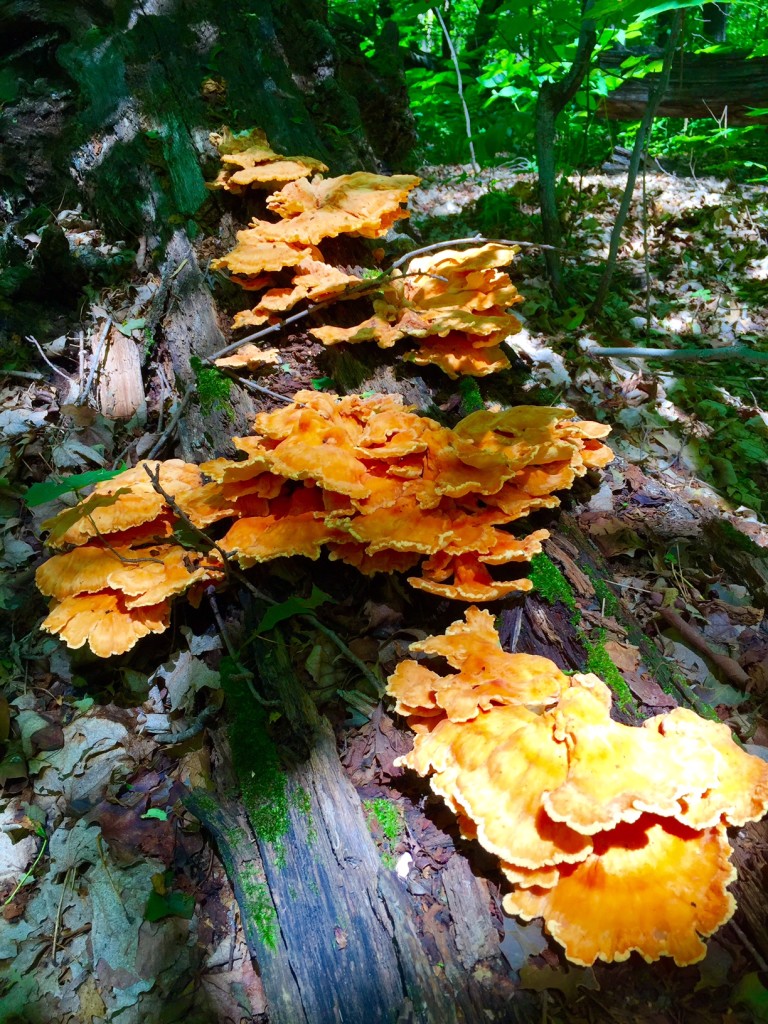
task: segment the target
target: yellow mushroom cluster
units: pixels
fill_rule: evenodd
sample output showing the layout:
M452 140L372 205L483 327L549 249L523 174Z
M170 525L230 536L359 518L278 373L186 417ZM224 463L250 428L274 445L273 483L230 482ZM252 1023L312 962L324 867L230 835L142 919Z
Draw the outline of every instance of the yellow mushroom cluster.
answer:
M249 290L267 289L255 308L237 313L232 325L237 328L275 322L277 314L285 312L303 300L316 303L342 294L360 284L360 278L326 262L317 245L323 240L344 234L368 238L381 238L397 220L409 216L402 204L420 179L411 175L386 176L361 171L328 179L321 174L329 168L310 157L282 157L271 149L263 132L257 130L240 139L227 134L213 137L219 147L224 168L210 187L239 192L251 186L272 191L265 203L277 220L253 219L247 229L238 232L236 248L211 264L213 268L227 272L236 283ZM275 285L273 275L288 268L295 268L290 286ZM228 365L253 366L245 357L239 362L229 361Z
M362 295L361 278L327 262L317 247L322 240L343 235L380 239L396 220L409 216L403 205L420 179L409 175L386 176L360 172L327 179L313 172L328 170L323 164L306 157L284 157L274 152L259 129L237 139L229 133L215 137L225 166L211 187L238 192L250 187L280 189L267 197L266 206L278 220L253 219L248 228L238 233L236 248L211 264L248 290L265 290L255 307L235 314L234 329L272 324L302 301L313 303ZM464 251L446 250L411 260L405 273L395 270L373 298L373 315L354 327L325 326L311 329L311 333L326 345L372 341L384 349L403 339L413 340L416 347L405 356L418 365L435 364L453 378L463 374L482 376L510 366L500 342L520 330L520 321L508 310L523 301L503 268L513 261L517 248L491 243ZM256 368L265 362L254 345L226 360L229 367ZM289 268L293 272L290 284L277 283L274 275Z
M768 764L738 747L726 725L705 720L683 707L649 719L637 728L612 721L610 689L593 674L566 676L548 658L503 652L490 613L469 607L464 620L410 648L419 659L443 658L449 669L434 669L422 660L403 661L389 679L388 691L416 734L413 750L399 761L429 779L432 788L456 814L462 832L500 858L502 870L515 889L502 901L506 912L528 920L543 917L546 928L575 964L624 960L635 950L649 962L670 955L679 966L702 960L707 949L702 941L730 918L736 905L726 887L736 878L725 828L760 818L768 808Z
M243 568L284 556L301 555L317 560L322 550L364 572L422 570L408 579L412 586L440 596L467 601L493 600L530 587L528 579L495 580L490 567L525 561L540 550L547 533L541 529L520 540L504 527L535 509L555 507L559 502L553 491L566 488L589 468L606 465L613 453L599 440L608 430L599 424L572 420L572 410L529 407L471 414L451 429L416 414L397 396L343 397L302 390L291 405L256 417L253 436L233 439L240 459L217 459L197 467L179 461L143 464L95 487L90 497L46 523L49 546L63 550L38 569L37 586L55 602L42 626L75 648L87 643L100 657L124 652L148 632L159 632L167 626L171 599L185 593L196 600L205 587L221 583L225 572L217 551L189 551L172 534L182 516L200 530L215 529L218 548ZM156 489L147 470L161 472ZM98 602L100 615L90 615Z
M326 326L309 331L326 345L372 341L382 348L387 348L404 338L418 339L418 348L404 357L418 365L435 364L452 378L463 375L482 376L507 368L510 364L500 345L503 340L521 329L520 321L508 310L523 301L507 274L499 269L512 263L518 249L489 242L481 247L462 251L446 250L411 260L406 276L396 272L384 285L380 296L373 300L374 314L359 325L350 328Z

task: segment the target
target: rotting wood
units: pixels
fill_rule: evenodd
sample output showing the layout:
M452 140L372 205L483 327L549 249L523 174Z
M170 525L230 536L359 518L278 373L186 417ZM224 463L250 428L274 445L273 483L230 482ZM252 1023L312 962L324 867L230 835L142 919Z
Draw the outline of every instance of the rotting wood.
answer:
M463 921L465 948L461 958L446 966L441 980L420 941L415 914L402 881L383 865L367 826L359 797L343 771L330 725L319 713L295 674L285 645L264 642L258 652L258 670L266 690L278 696L297 740L310 748L307 756L286 769L289 799L288 828L279 848L254 834L251 854L225 823L233 817L225 796L192 794L187 803L214 836L232 880L251 949L262 975L272 1024L375 1024L405 1019L418 1024L468 1024L486 1022L488 1003L473 997L464 964L475 935L483 937L472 961L493 956L493 930L486 887L471 877L468 866L455 865L456 885L451 887L451 899L464 915L477 921L474 927ZM260 933L247 887L255 882L274 921L272 945Z
M123 334L117 327L113 326L109 332L106 345L106 350L98 372L98 393L99 411L109 419L129 419L135 415L146 422L146 401L142 377L139 347L133 339Z
M179 389L184 392L195 389L196 381L190 362L193 355L203 357L223 346L224 337L220 329L214 301L198 263L194 250L185 231L177 230L168 243L162 270L162 300L165 307L157 313L162 335L162 343L170 357ZM225 411L212 411L206 415L194 402L179 423L179 440L182 457L187 461L199 462L219 454L227 447L232 434L248 433L257 407L243 389L233 386L231 394L232 420Z
M747 59L746 53L727 54L684 54L675 58L669 82L657 112L658 116L667 117L721 119L729 126L765 123L768 119L764 116L750 116L749 109L768 106L768 57ZM650 73L642 78L630 78L602 99L596 111L599 116L615 119L634 120L642 116L648 101L649 92L658 78L658 73ZM598 62L601 68L621 74L620 66L632 53L607 53L600 54ZM660 52L648 56L662 56Z

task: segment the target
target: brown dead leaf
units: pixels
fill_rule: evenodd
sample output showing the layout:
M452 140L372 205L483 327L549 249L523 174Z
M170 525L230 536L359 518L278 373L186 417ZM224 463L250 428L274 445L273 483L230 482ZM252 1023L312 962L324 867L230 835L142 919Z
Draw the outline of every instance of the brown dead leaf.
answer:
M77 991L80 1004L80 1013L82 1021L89 1022L95 1017L100 1018L106 1017L107 1010L94 977L89 975Z
M622 673L633 672L639 667L641 660L639 649L631 644L618 642L613 640L608 640L604 645L612 660L616 666Z
M620 520L612 516L599 514L583 516L581 521L607 558L623 554L634 556L637 551L645 546L643 541L637 533Z

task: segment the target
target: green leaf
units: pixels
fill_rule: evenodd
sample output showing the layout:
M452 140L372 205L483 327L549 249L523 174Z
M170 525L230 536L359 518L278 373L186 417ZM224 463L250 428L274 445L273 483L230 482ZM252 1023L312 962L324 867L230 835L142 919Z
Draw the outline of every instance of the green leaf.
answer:
M754 1022L768 1022L768 992L761 982L758 974L754 972L743 977L737 986L731 998L731 1005L745 1005L752 1013Z
M334 380L327 376L312 379L311 385L314 390L321 391L327 389L332 389L336 387Z
M141 820L151 819L155 819L164 821L168 820L168 813L160 808L154 807L151 808L145 813L141 815Z
M330 596L315 586L313 586L310 596L306 598L294 596L281 603L270 608L262 618L256 629L257 634L263 633L274 627L278 623L295 615L306 613L327 602L333 600Z
M124 472L126 466L122 465L119 469L111 470L101 469L62 478L59 482L45 481L31 485L21 499L28 507L34 507L51 501L64 494L76 491L96 483L114 478Z
M195 903L194 897L183 893L173 892L162 895L153 891L149 896L144 913L144 920L154 922L170 916L174 916L189 919L193 916Z
M145 319L141 318L142 319L130 319L121 325L117 326L118 331L127 337L131 337L134 330L143 330L145 326Z
M599 0L586 12L585 19L597 21L610 17L614 23L627 20L642 21L652 18L666 11L686 9L694 7L702 7L707 0L664 0L660 3L654 3L647 0Z
M123 494L130 493L130 487L120 488L111 495L92 495L72 508L60 513L55 519L49 522L55 523L55 527L50 531L48 541L54 541L64 535L73 525L92 513L96 508L108 507L115 504Z

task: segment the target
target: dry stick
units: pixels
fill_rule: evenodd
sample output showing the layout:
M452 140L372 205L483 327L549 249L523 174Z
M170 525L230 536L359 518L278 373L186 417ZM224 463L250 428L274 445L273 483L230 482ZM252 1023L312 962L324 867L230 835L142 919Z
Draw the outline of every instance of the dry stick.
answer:
M68 374L53 364L47 357L36 338L32 335L27 335L26 340L34 345L45 363L46 363L53 372L61 376L71 384L71 379Z
M264 395L291 405L294 399L274 391L249 379L244 377L233 367L218 367L221 373L233 380L239 385L253 392Z
M189 518L179 507L175 500L162 486L159 481L160 473L160 468L153 472L150 466L144 462L143 467L149 478L153 487L163 498L174 513L186 527L202 539L214 550L218 553L222 561L222 567L226 580L230 582L230 567L227 555L219 545L208 535L194 524Z
M768 361L768 352L758 352L746 346L729 346L717 349L658 349L642 347L635 348L629 347L607 347L603 348L595 345L585 349L588 355L596 357L615 357L691 361L698 361L740 359L749 361L762 362Z
M84 388L81 390L75 403L76 405L81 404L86 401L89 393L98 367L101 360L101 356L112 322L112 316L107 318L103 332L96 351L93 356L92 362L88 377Z
M607 260L592 306L593 312L598 312L602 309L608 294L617 259L623 228L629 213L640 163L657 110L665 94L669 80L675 51L682 27L683 11L677 10L664 51L663 66L658 79L649 94L647 105L635 139L627 175L627 182L620 206L612 229Z
M458 94L463 108L472 167L474 172L478 173L480 169L475 154L470 117L468 107L464 97L461 71L456 50L449 32L439 7L435 6L433 9L440 25L449 49L456 73Z
M420 255L425 254L458 245L471 244L494 244L512 247L537 248L543 250L555 251L558 247L537 242L490 238L479 235L466 237L439 242L413 250L399 258L390 266L389 273L393 270L398 268L412 259Z
M174 745L187 741L200 733L208 723L218 714L220 707L212 705L207 705L192 721L187 728L176 733L172 732L157 734L153 736L154 742Z
M768 972L768 964L750 940L743 930L733 918L728 923L744 946L752 955L759 969L764 972Z
M164 431L147 454L146 459L153 459L162 449L177 427L184 413L186 407L190 400L192 392L188 391L181 400Z
M663 607L658 609L658 616L678 631L686 642L700 652L722 671L723 675L738 688L743 689L749 682L749 676L739 664L733 658L713 651L707 640L697 628L683 619L677 612L670 608Z

